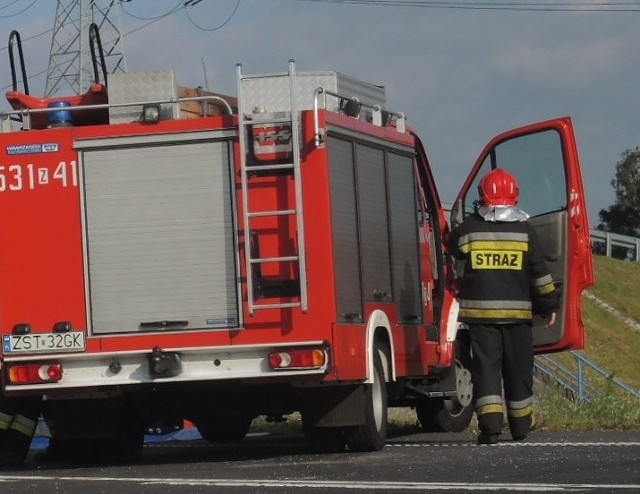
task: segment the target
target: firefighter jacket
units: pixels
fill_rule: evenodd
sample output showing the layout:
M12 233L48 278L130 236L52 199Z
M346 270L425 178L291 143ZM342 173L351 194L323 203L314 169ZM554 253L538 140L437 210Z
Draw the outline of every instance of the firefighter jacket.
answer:
M465 261L459 294L459 320L468 323L514 323L531 321L534 313L549 314L558 308L558 294L549 271L535 230L527 221L486 221L476 213L467 217L461 225L452 232L450 247L452 255L457 259Z

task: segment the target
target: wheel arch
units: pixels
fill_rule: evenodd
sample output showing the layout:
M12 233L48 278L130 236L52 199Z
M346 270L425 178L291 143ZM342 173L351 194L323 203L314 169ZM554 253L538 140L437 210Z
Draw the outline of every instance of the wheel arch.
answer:
M367 376L366 383L372 383L374 372L374 365L373 352L382 346L385 347L386 352L385 356L382 360L385 376L385 382L396 381L396 370L394 344L393 336L389 319L384 311L377 309L371 313L367 325L366 350L366 358Z

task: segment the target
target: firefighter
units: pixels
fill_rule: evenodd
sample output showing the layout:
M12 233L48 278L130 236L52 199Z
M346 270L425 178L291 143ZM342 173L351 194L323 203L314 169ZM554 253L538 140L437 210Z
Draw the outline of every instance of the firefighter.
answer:
M529 215L517 207L519 191L516 179L504 169L495 168L481 179L479 186L480 201L476 212L466 217L462 224L452 232L450 243L452 255L462 263L459 295L459 321L468 323L472 350L472 376L474 387L475 406L480 432L477 439L479 444L496 444L502 431L504 404L512 438L517 441L525 439L532 428L533 378L534 356L532 338L532 322L534 310L545 317L545 327L554 324L558 307L558 294L545 261L536 232L527 220Z
M36 428L41 409L39 398L10 398L0 395L0 467L13 466L21 466L27 456Z

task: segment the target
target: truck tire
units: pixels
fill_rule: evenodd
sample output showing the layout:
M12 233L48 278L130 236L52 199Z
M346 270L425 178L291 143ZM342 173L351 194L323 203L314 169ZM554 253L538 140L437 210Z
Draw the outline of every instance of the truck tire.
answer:
M421 400L416 407L417 416L423 430L430 432L461 432L469 426L474 413L473 404L473 392L470 368L471 360L469 345L460 338L457 342L455 366L456 397L448 399L429 399Z
M196 427L204 439L209 443L234 442L244 439L250 428L252 422L252 418L244 415L217 415L201 419L196 422Z
M386 442L388 405L386 384L383 361L387 356L379 349L374 349L374 371L372 383L365 384L365 424L347 428L347 442L350 451L368 452L381 450Z

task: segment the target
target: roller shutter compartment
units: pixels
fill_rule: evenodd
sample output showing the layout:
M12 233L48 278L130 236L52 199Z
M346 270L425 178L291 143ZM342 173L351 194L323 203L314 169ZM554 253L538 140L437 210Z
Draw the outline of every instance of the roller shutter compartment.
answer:
M135 142L120 146L115 139L109 146L86 147L81 154L85 211L87 271L89 310L93 334L123 333L143 331L238 327L238 294L236 253L230 170L230 142L218 139L188 142L154 143Z

